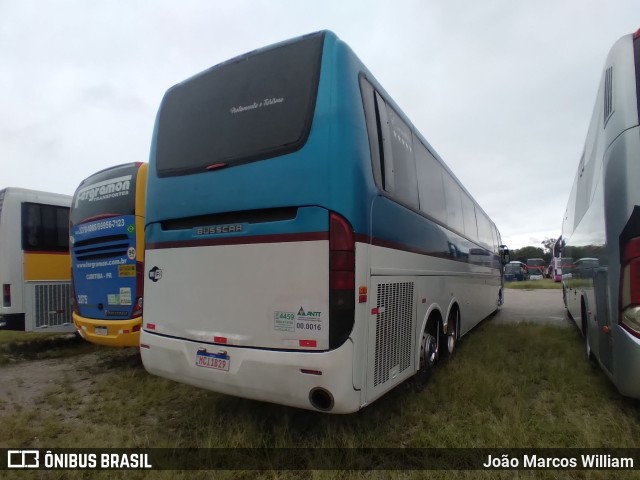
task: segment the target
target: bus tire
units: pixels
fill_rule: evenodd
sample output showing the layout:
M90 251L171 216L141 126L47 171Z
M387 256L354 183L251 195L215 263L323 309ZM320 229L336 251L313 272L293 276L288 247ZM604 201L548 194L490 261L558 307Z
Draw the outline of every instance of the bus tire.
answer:
M439 320L431 317L427 322L425 329L422 334L420 345L420 365L415 377L414 385L416 391L422 391L429 382L438 359L438 340Z
M441 337L443 349L442 348L440 357L446 361L450 361L455 355L457 348L458 341L460 337L459 333L460 325L460 314L458 306L456 305L452 308L447 325L447 333Z
M590 362L594 360L594 355L592 351L590 346L589 335L589 324L588 320L586 306L583 298L581 301L581 321L582 331L584 343L584 350L586 359Z

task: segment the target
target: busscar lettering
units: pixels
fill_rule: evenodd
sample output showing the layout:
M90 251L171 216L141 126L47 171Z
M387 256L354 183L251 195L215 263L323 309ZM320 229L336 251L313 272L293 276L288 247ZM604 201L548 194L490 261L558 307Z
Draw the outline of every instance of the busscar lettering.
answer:
M196 235L210 235L214 234L235 233L242 232L242 227L241 223L236 225L224 225L210 226L196 227L195 232Z

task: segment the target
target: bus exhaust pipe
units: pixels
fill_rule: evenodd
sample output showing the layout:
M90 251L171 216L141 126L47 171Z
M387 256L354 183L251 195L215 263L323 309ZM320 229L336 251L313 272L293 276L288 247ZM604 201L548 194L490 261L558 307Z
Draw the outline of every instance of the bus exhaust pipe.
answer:
M325 389L320 387L316 387L311 390L309 394L309 399L312 406L317 409L324 412L328 412L332 410L334 406L334 400L333 396L329 391Z

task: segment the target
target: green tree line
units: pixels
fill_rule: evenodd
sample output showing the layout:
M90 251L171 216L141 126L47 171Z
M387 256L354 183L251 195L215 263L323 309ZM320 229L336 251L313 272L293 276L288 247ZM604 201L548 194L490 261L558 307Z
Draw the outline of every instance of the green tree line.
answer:
M556 238L547 238L541 242L542 247L528 246L518 249L514 249L510 250L510 257L511 261L520 261L526 264L526 260L532 258L542 258L547 266L549 264L553 255L553 247L556 241Z

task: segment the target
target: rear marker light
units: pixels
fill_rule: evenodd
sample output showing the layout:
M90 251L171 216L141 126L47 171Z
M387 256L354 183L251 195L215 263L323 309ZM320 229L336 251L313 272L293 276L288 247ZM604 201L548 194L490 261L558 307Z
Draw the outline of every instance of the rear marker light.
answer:
M132 333L135 333L140 331L141 329L141 325L135 325L134 327L133 325Z
M299 346L302 347L317 347L317 341L315 340L299 340Z
M228 339L225 337L218 336L214 336L214 340L213 338L214 343L219 343L226 344L228 343Z
M155 330L156 329L156 325L152 323L147 323L146 325L147 329L151 330Z
M359 303L366 303L368 298L368 288L365 286L360 286L359 289Z
M300 369L300 372L304 374L315 375L319 376L322 375L322 371L309 369Z

